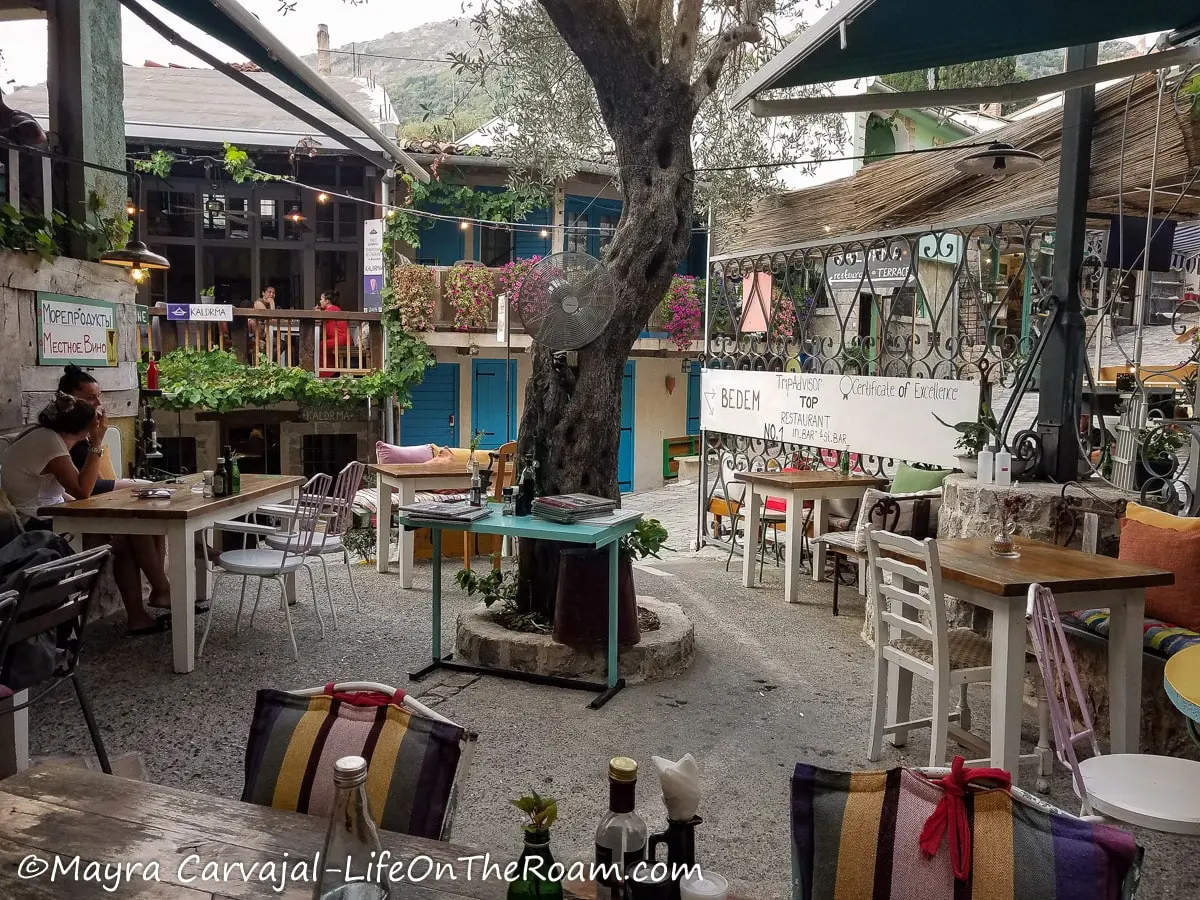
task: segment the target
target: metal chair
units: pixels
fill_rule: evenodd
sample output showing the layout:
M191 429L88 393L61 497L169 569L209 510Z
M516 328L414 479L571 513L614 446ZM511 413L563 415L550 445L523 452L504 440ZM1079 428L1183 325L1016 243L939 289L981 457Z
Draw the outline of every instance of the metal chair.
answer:
M252 576L260 579L250 617L252 627L264 580L274 580L280 585L281 602L293 650L293 658L298 660L298 652L291 621L285 576L294 575L302 568L307 572L323 640L325 636L325 625L315 587L311 567L307 565L314 540L318 535L318 523L330 514L325 513L331 482L329 475L318 474L307 483L295 510L296 533L290 536L282 549L255 547L223 552L214 563L224 573L243 576L235 627L237 634L245 598L247 579ZM270 527L240 522L216 522L215 530L264 536L274 533ZM213 602L196 656L201 658L213 622L219 594L213 586ZM336 614L330 596L329 601L336 628Z
M6 708L4 713L14 713L26 709L48 695L66 680L71 681L78 700L102 771L112 775L110 762L87 695L80 680L78 669L88 611L112 548L105 545L67 557L29 567L19 574L13 591L0 595L0 661L7 661L15 645L41 635L53 635L58 653L53 674L46 684L30 691L30 697L22 702ZM13 692L0 686L10 697Z
M948 624L937 544L933 539L918 540L870 528L867 534L867 555L875 607L875 673L873 707L867 755L871 762L880 759L884 735L893 735L896 746L904 745L909 729L928 726L931 730L930 767L944 765L949 737L985 757L991 750L986 742L970 732L970 712L967 699L968 685L991 682L991 641L967 628L951 629ZM908 720L912 674L931 682L933 696L931 716ZM1045 701L1039 695L1039 750L1031 756L1038 758L1040 774L1049 774L1050 764ZM1027 665L1027 675L1040 682L1037 666L1031 658ZM958 688L958 710L950 712L951 688ZM918 559L919 564L894 558ZM888 670L896 669L894 679Z
M1082 689L1052 591L1036 583L1029 588L1027 614L1029 633L1041 675L1046 685L1056 757L1071 771L1076 794L1081 801L1081 816L1100 814L1134 825L1169 833L1200 835L1200 762L1172 757L1131 753L1102 755L1094 731L1090 710ZM1076 743L1084 740L1094 755L1081 761L1077 758ZM1073 696L1083 728L1076 732L1071 707Z

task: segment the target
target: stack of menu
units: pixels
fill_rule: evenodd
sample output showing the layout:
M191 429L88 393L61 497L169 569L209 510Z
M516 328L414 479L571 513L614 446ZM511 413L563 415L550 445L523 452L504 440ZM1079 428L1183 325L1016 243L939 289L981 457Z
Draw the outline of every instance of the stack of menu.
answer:
M487 505L480 507L473 506L468 502L432 502L421 502L400 506L399 513L413 521L423 521L431 523L472 522L490 515L490 510Z
M616 508L616 501L581 493L547 496L538 498L533 501L532 510L533 515L561 524L573 524L581 520L609 514Z

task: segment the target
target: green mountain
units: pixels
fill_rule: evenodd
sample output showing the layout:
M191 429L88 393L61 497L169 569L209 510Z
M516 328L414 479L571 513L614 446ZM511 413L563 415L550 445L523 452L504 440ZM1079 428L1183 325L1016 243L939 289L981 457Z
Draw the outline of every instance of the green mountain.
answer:
M400 123L401 135L408 137L429 137L436 131L444 140L460 136L482 124L492 117L490 102L481 91L469 91L446 60L449 53L469 51L476 36L468 21L449 20L422 25L406 31L390 33L374 40L352 44L337 44L336 22L331 25L331 68L334 75L373 77L387 89ZM316 66L316 53L303 57L309 65Z
M1064 70L1065 60L1065 50L1059 49L1026 54L1017 57L1017 70L1021 77L1026 80L1060 73ZM1102 43L1099 52L1099 62L1107 62L1131 57L1138 52L1135 44L1122 40L1113 40Z

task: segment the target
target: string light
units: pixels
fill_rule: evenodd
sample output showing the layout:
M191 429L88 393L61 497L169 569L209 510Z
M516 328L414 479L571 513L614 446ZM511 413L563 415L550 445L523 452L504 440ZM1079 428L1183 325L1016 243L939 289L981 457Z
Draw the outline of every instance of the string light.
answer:
M467 231L470 227L470 222L466 220L462 220L459 224L460 230Z
M329 195L323 191L317 194L317 202L323 204L329 201Z
M544 239L549 237L549 229L546 228L542 228L539 233L539 236Z
M137 208L132 199L128 199L126 205L125 210L126 214L130 216L134 216L138 212Z

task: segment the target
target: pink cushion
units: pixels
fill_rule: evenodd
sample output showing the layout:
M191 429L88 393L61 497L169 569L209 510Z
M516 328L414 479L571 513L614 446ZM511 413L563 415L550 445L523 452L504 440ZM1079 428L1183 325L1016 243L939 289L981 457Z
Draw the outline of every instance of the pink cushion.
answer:
M434 454L432 445L427 444L408 446L396 446L378 440L376 446L377 462L382 465L399 464L415 464L428 462L433 458Z
M773 497L768 497L764 505L765 509L781 512L786 512L787 506L786 500ZM802 470L792 467L783 467L782 472L798 472ZM805 502L805 508L811 507L811 501Z

